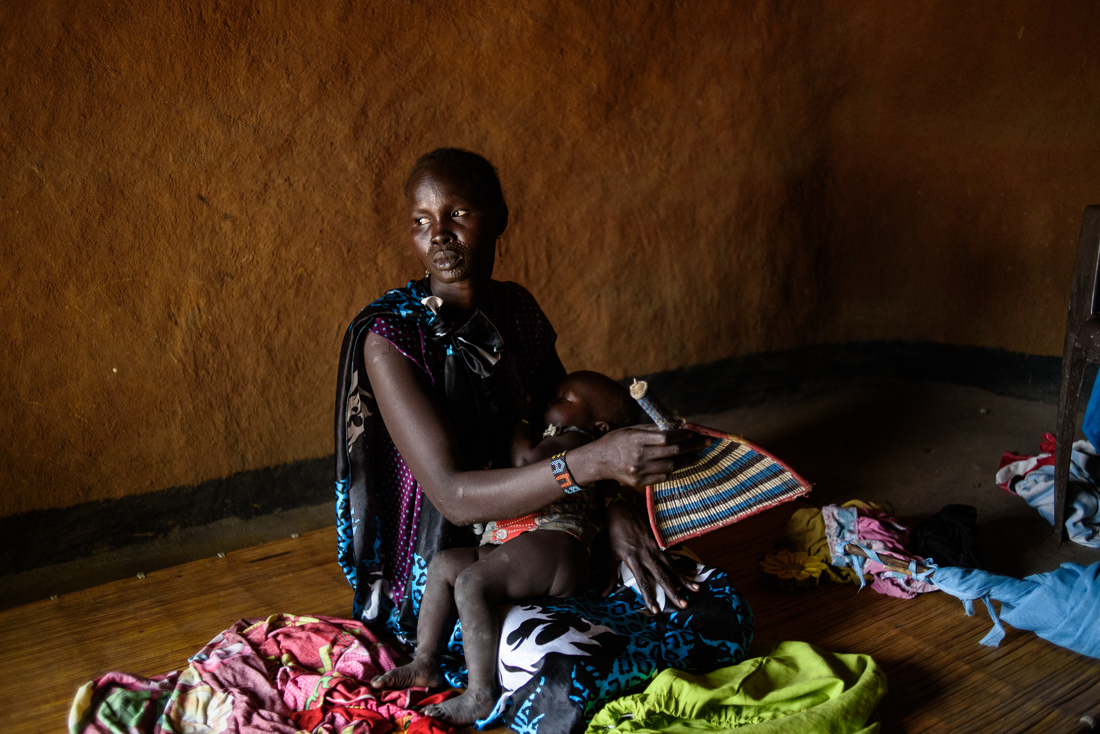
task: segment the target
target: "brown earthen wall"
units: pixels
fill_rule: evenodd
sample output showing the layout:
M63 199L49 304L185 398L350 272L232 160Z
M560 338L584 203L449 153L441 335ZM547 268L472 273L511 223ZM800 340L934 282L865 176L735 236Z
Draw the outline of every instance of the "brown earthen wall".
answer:
M553 319L567 368L589 367L620 376L812 343L889 339L980 345L1038 354L1058 354L1080 211L1100 199L1100 68L1095 37L1100 7L1091 2L921 3L783 2L397 2L245 3L87 0L0 3L0 216L2 296L0 516L195 484L237 472L330 454L336 356L343 330L360 306L419 273L405 242L402 181L415 156L443 144L480 150L498 165L513 214L497 276L526 284Z

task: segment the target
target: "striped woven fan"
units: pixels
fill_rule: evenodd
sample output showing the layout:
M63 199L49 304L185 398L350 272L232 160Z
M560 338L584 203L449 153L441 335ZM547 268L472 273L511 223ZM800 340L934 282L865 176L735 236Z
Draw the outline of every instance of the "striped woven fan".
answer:
M672 472L668 480L646 488L648 510L653 534L663 549L736 522L765 509L806 495L812 488L804 479L772 455L743 438L686 422L666 409L651 396L646 382L636 381L630 388L631 395L662 430L685 428L716 439L700 451L696 462Z

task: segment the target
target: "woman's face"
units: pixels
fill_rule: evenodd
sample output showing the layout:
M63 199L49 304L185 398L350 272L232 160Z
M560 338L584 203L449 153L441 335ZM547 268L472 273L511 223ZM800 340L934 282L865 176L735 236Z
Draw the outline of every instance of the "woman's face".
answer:
M456 283L475 277L490 278L493 270L496 240L501 232L500 214L484 203L486 198L475 188L453 173L437 167L428 167L416 175L409 189L408 199L411 240L415 251L434 279L443 283Z

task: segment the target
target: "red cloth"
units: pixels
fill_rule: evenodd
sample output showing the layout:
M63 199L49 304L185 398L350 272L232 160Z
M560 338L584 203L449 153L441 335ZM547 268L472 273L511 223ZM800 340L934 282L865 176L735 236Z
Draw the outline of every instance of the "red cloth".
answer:
M492 532L493 538L491 543L500 544L514 539L523 533L533 530L537 527L537 519L541 514L537 512L517 518L499 521L495 521L494 528Z
M1040 454L1034 456L1017 454L1012 452L1005 452L1002 456L998 470L998 486L1010 494L1015 494L1013 487L1013 479L1022 477L1035 469L1046 466L1052 466L1055 462L1056 436L1051 433L1044 433L1040 445ZM1001 472L1007 465L1018 464L1009 472Z

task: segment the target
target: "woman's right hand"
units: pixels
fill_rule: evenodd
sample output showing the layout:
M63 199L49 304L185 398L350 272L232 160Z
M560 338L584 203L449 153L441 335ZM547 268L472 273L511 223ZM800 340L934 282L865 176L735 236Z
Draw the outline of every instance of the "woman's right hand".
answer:
M653 424L618 429L610 432L593 442L572 451L571 456L584 451L584 470L573 478L583 485L599 480L612 480L638 490L665 480L677 465L676 458L699 447L699 435L687 429L660 430Z
M658 545L649 526L645 511L632 504L624 502L613 502L607 509L608 523L607 528L611 551L618 560L624 563L634 576L638 592L647 608L654 614L659 612L657 589L661 587L670 601L681 609L689 606L683 590L697 591L699 587L696 582L679 571L668 556ZM604 592L604 597L611 593L620 580L618 574L612 573Z

